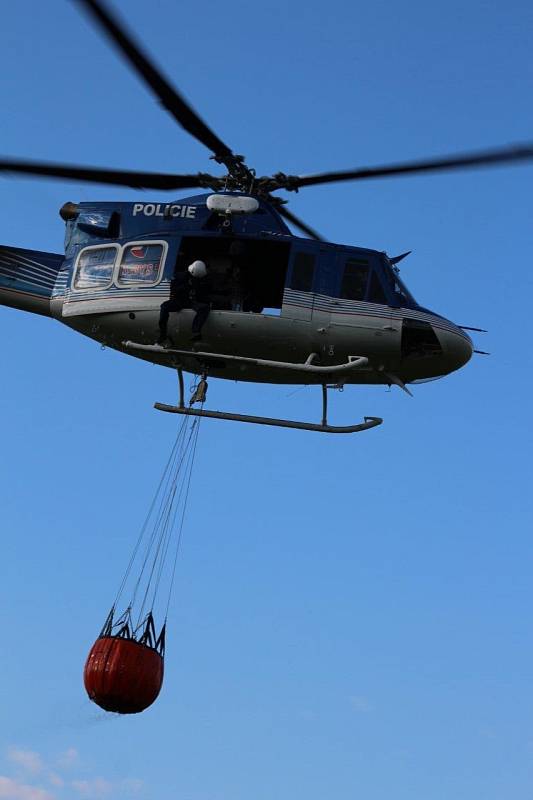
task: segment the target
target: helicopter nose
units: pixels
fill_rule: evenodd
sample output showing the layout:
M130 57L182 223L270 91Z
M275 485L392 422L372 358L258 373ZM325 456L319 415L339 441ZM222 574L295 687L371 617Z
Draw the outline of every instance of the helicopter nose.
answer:
M440 338L447 364L450 372L457 370L464 366L470 359L473 353L473 344L469 336L454 325L452 329L443 332Z

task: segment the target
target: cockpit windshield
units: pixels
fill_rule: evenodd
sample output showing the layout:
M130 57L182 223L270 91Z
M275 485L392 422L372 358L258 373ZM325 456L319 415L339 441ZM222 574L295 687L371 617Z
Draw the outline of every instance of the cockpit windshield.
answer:
M401 306L417 306L416 301L399 276L399 271L397 267L391 265L388 259L386 259L385 270L385 274L394 294Z

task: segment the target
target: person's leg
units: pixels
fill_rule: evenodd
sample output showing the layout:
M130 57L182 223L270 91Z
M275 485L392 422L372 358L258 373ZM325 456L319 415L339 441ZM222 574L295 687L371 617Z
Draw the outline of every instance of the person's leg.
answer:
M160 343L167 338L167 328L169 316L169 305L173 302L169 300L162 303L160 308L159 325L159 331L160 331L158 343Z
M182 310L182 304L178 300L170 299L161 304L159 322L159 331L160 329L159 343L161 343L168 338L168 333L167 329L169 316L170 312Z
M196 312L192 325L192 335L195 337L199 337L203 326L208 317L210 310L210 303L195 303L194 308Z

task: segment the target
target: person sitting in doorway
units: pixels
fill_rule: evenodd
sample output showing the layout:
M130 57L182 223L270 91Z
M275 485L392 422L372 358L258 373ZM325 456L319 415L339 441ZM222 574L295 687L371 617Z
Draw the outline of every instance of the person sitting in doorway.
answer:
M196 312L192 325L192 334L191 338L193 341L201 339L201 334L202 328L210 313L211 305L212 286L211 277L204 262L200 260L195 260L188 268L190 288L191 306Z
M169 300L162 303L160 312L159 325L160 335L157 343L169 348L173 344L168 335L168 320L170 312L178 312L184 309L192 309L196 311L192 326L192 332L191 341L201 340L201 330L209 314L211 306L211 280L205 262L197 260L188 266L187 271L177 271L171 281Z

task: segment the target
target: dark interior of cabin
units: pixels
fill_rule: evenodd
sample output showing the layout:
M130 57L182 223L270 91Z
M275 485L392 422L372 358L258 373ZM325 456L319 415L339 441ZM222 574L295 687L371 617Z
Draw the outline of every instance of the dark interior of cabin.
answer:
M176 265L178 271L186 269L195 260L200 260L206 263L212 282L212 309L229 310L260 313L266 308L281 309L291 244L283 242L250 240L233 237L183 237Z

